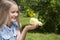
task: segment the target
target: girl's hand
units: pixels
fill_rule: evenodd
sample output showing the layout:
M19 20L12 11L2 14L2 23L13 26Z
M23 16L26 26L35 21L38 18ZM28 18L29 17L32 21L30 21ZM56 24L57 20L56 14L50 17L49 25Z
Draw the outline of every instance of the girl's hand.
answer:
M27 31L36 29L37 27L38 29L38 25L27 25L29 26L25 26L25 28Z
M37 28L39 26L37 25L28 25L27 27L26 25L22 32L20 36L18 34L18 36L17 40L25 40L26 35L29 30L32 30Z

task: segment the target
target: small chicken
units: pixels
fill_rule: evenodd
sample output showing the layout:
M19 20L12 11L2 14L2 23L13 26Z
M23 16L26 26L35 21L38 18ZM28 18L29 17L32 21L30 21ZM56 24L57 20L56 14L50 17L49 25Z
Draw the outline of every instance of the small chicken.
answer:
M37 25L42 26L43 25L42 22L41 22L36 18L31 18L30 20L30 24L33 25Z

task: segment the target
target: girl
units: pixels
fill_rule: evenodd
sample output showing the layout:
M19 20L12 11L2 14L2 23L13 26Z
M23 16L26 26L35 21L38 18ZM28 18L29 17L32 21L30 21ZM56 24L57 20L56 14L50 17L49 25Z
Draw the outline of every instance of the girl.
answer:
M24 28L22 32L21 31L21 27L19 21L19 8L17 4L16 5L15 1L11 0L0 0L0 40L24 40L28 31L31 30L35 29L39 26L35 25L29 25Z

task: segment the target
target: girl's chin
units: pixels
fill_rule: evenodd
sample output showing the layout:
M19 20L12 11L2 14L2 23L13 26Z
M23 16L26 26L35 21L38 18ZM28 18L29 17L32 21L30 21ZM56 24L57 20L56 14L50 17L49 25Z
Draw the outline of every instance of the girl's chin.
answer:
M17 20L15 19L10 20L13 22Z

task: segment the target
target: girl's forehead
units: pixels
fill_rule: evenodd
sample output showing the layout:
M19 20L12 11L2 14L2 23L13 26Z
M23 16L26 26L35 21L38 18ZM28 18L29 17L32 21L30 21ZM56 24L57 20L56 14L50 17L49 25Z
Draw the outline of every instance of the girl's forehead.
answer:
M18 10L18 5L14 2L8 1L4 1L4 3L10 5L9 10L9 11L12 10Z
M11 12L13 10L18 10L18 6L14 4L12 4L10 8Z
M16 3L9 1L5 1L5 3L7 3L11 5L12 6L17 6L18 7Z

